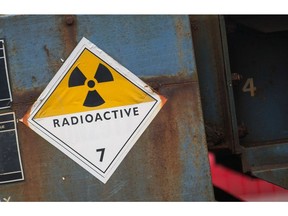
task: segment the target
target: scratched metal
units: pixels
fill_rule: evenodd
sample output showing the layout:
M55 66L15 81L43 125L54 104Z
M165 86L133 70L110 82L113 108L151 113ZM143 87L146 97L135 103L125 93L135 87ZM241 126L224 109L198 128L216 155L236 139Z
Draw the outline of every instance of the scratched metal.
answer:
M189 16L158 16L9 16L0 18L0 37L6 37L14 102L12 107L19 119L36 99L61 65L61 59L65 59L80 39L84 36L90 40L130 70L145 80L166 97L168 101L125 158L106 184L102 183L89 173L23 124L19 123L18 128L20 147L25 177L25 181L17 183L1 185L0 190L0 199L12 201L210 201L214 200L202 113L192 39L189 20Z

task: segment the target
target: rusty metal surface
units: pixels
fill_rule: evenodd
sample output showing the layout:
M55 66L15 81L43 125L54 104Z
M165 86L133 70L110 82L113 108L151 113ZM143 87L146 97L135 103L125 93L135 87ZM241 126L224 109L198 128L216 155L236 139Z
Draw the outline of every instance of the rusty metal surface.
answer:
M61 64L60 58L65 58L73 48L79 38L86 36L114 57L125 66L157 89L168 101L131 150L106 184L102 183L23 124L19 123L18 128L21 155L25 177L25 181L17 183L0 185L0 200L10 197L10 201L210 201L214 200L202 113L196 69L188 16L180 16L56 16L13 16L0 18L0 33L8 40L13 93L15 100L12 108L20 119L36 99ZM22 33L22 37L14 35L15 28ZM21 37L23 44L19 45Z
M220 20L218 15L195 15L190 16L192 32L195 50L195 57L197 65L201 97L202 106L204 117L207 139L208 144L210 149L229 148L234 151L236 145L233 143L238 141L234 139L235 135L233 133L233 121L232 117L233 112L231 104L229 104L229 100L230 100L227 89L232 87L229 87L226 82L227 78L225 72L226 71L224 57L225 59L223 48L221 31L220 26Z
M214 199L212 190L206 145L202 145L205 141L204 128L198 124L201 120L201 110L199 103L198 84L194 82L170 85L161 88L161 94L165 95L169 100L123 161L111 178L105 185L40 137L27 127L22 124L18 124L19 136L21 143L21 151L26 181L18 183L1 185L0 190L1 198L11 197L11 201L190 201L206 201ZM16 110L21 109L20 105Z

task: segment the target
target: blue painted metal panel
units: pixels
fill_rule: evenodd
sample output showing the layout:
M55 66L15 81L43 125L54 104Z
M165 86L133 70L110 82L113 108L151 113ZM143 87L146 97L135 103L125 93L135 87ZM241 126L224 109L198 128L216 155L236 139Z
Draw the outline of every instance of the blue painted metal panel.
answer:
M156 75L169 76L179 74L189 76L193 75L196 71L193 53L191 51L192 43L188 17L174 16L75 16L72 24L67 24L65 16L42 16L9 16L0 18L0 30L1 36L7 39L7 47L9 55L9 65L11 72L11 79L12 83L17 83L12 86L14 91L22 91L31 90L37 88L44 88L54 75L61 65L61 59L67 58L75 45L84 36L106 52L138 76L158 76Z
M77 40L84 36L95 43L98 47L104 50L130 70L139 76L176 75L181 72L187 75L196 72L194 58L191 52L192 42L191 37L190 26L188 17L174 16L141 16L97 16L97 18L90 16L80 16L77 20L77 29L78 35ZM85 35L80 33L85 31Z
M49 17L43 16L8 16L0 18L0 33L2 37L6 39L8 60L11 77L12 89L14 91L24 91L39 87L44 87L49 81L60 65L60 58L63 57L63 47L61 50L61 45L62 45L59 28L59 19L53 16ZM51 63L47 54L44 50L45 46L49 47L53 52L52 61L55 61L58 67L51 67Z
M48 83L62 64L60 59L66 59L77 43L83 36L90 40L134 73L146 79L150 82L160 83L158 91L169 100L137 142L109 180L105 185L75 163L24 125L19 124L19 137L26 180L16 185L4 185L0 187L0 198L11 196L11 201L21 200L52 201L94 201L107 200L134 201L138 200L147 201L163 200L202 201L214 200L202 114L193 45L188 16L160 16L9 16L0 18L0 37L5 37L7 41L12 88L15 98L13 107L18 117L22 117L35 100L41 91Z
M208 16L200 15L190 16L195 54L197 65L202 106L206 131L207 141L210 148L230 148L231 150L235 150L234 145L238 142L235 138L233 121L233 106L229 102L229 95L227 89L227 79L225 72L227 70L226 65L225 56L224 58L225 50L223 47L224 42L222 38L223 34L222 29L220 29L221 24L221 20L218 15ZM236 137L238 140L238 135Z
M197 52L195 52L199 79L201 80L200 85L200 89L202 97L202 101L203 111L208 122L211 122L219 127L223 127L223 106L219 100L221 99L221 93L223 94L219 88L224 87L225 80L221 80L223 83L220 83L221 71L224 67L223 64L223 60L220 34L219 29L214 27L219 25L218 16L192 16L191 20L192 20L194 45Z

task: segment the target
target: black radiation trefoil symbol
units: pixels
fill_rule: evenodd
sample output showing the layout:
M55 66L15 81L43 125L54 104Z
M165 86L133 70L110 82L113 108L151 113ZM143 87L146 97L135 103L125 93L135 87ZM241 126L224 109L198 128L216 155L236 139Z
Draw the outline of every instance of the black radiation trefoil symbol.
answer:
M75 87L85 85L87 85L90 90L88 92L83 104L83 106L89 107L93 107L101 105L105 103L104 99L98 93L95 88L97 82L98 83L109 82L114 80L112 75L108 68L102 64L100 63L97 69L93 79L87 81L87 79L77 66L72 72L70 76L68 86L71 87Z

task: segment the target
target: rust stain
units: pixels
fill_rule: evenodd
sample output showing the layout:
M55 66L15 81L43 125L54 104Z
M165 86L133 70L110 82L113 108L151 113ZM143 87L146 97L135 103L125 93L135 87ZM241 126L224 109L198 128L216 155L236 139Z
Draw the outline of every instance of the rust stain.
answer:
M175 32L177 37L178 57L179 61L181 65L183 64L184 66L185 62L185 53L183 51L183 38L189 38L189 40L192 36L191 35L191 31L186 29L184 23L183 24L183 19L178 17L175 17ZM184 71L184 73L187 73L187 71ZM181 74L181 71L180 72Z
M63 40L64 50L64 57L67 58L77 44L77 17L72 15L66 15L62 17L62 22L59 27L59 31L61 34Z
M28 127L26 129L19 125L18 129L19 133L19 137L21 141L22 160L25 176L25 187L22 187L22 192L23 200L28 201L38 201L45 200L45 187L43 176L44 176L43 171L46 172L45 170L46 162L43 158L43 154L45 154L48 152L42 150L41 147L45 141L41 138L33 131L28 128L29 124L28 119L30 116L33 105L29 107L29 108L25 115L18 120ZM37 143L37 146L34 144Z
M34 90L27 91L27 89L25 88L19 88L15 87L13 91L13 104L16 105L20 105L27 104L31 105L39 96L43 90L45 88L43 87L36 87L32 89Z
M60 67L61 66L61 62L60 62L59 58L56 57L53 53L53 52L51 53L47 45L44 45L43 48L45 52L47 57L47 61L49 65L49 69L52 74L55 74Z
M32 105L23 117L18 120L23 123L28 127L29 127L28 119L30 116L32 107Z
M162 108L165 104L167 102L167 98L162 95L158 92L160 87L156 90L158 91L155 90L151 87L147 85L145 87L150 89L151 91L155 93L160 97L161 103L160 108Z
M52 74L55 74L61 66L62 62L59 60L62 58L67 58L70 54L77 44L77 17L73 15L66 15L60 17L59 25L58 30L59 30L63 45L62 51L59 58L58 52L56 55L56 51L49 48L49 44L45 44L43 47L47 57L47 61L49 65L49 69Z
M191 83L163 86L162 91L168 99L168 102L158 115L155 123L153 137L148 138L153 141L153 159L150 166L154 174L154 183L158 188L151 187L151 193L158 193L154 195L163 200L174 200L193 199L193 191L187 191L187 188L196 187L192 185L207 181L209 183L209 172L203 174L203 168L208 162L205 158L205 152L207 152L205 145L205 134L203 128L203 123L201 107L199 96L198 86L195 82ZM194 194L194 197L199 197L200 195ZM202 174L194 176L196 173ZM202 179L204 175L207 179ZM195 173L191 173L193 169ZM186 182L185 186L182 182ZM207 187L207 192L210 192ZM201 185L199 184L199 191Z
M161 107L160 105L161 109L165 104L167 102L167 98L162 95L159 94L159 95L161 102Z
M28 128L29 127L25 127L21 123L18 127L18 133L20 142L21 140L20 147L21 149L22 163L24 171L25 180L19 184L15 185L15 184L11 185L11 190L10 190L12 194L18 194L18 196L15 196L16 201L38 201L45 200L43 188L43 182L45 182L45 179L41 179L43 176L43 168L40 167L43 166L42 154L43 155L41 147L41 140L39 140L39 136Z
M47 56L50 57L50 52L48 48L47 49L47 45L43 45L45 46L43 47L45 51Z
M148 138L146 139L151 141L148 145L146 144L147 149L147 153L149 160L149 165L151 174L151 182L148 189L149 193L158 200L168 201L169 200L181 200L181 188L182 164L180 158L179 160L180 155L179 142L180 137L179 132L177 126L177 113L182 111L179 109L174 109L174 101L179 95L174 96L172 92L168 91L165 87L165 97L167 94L168 101L167 103L149 126L150 130L147 130ZM162 102L167 102L164 98ZM169 101L173 101L173 103L169 103Z

